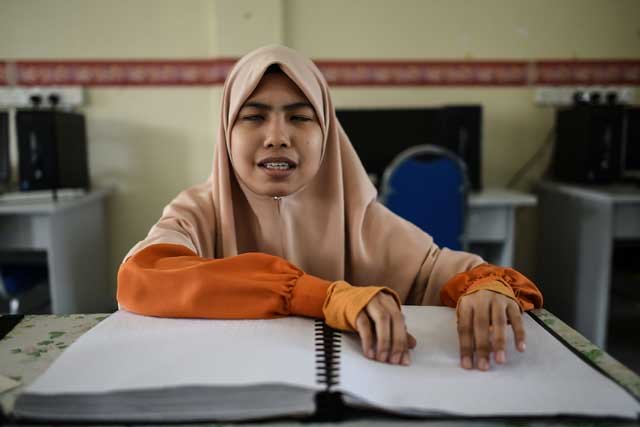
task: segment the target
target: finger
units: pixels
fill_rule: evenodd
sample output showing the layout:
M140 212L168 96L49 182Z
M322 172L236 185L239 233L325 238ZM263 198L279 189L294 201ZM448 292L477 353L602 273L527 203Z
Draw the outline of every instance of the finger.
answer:
M389 356L391 341L391 334L390 325L391 319L390 314L383 307L377 298L374 297L366 307L366 312L372 320L375 326L376 346L376 358L378 361L385 362L388 360Z
M394 298L386 294L383 294L381 300L382 306L390 313L391 321L390 325L391 335L391 347L389 359L389 363L394 364L401 364L408 349L407 340L407 331L404 316L402 313L400 308Z
M405 331L407 343L407 349L403 355L401 363L404 365L410 365L411 363L411 357L410 350L415 348L417 344L417 342L416 338L407 331L406 326L406 320L405 322Z
M466 369L471 369L473 366L473 311L471 306L464 305L461 303L458 309L457 330L459 339L461 363L462 367Z
M356 325L357 331L361 339L362 351L366 358L374 359L375 355L374 344L374 334L372 329L372 325L367 314L363 311L361 311L356 320Z
M507 308L507 314L512 327L514 333L515 343L517 350L521 352L525 351L526 347L525 340L525 332L521 314L519 307L516 302L511 302Z
M493 342L494 360L498 363L502 364L506 361L505 350L505 344L506 340L505 335L507 325L506 306L498 301L495 301L491 306L491 313L493 336Z
M475 345L476 365L479 369L484 371L489 369L490 339L489 329L490 323L490 307L482 303L480 306L474 309L473 324L473 333Z
M411 361L411 358L409 350L415 348L417 341L412 335L408 333L407 328L406 321L402 312L395 299L391 296L387 294L382 294L382 303L392 314L392 338L391 363L399 363L403 365L410 365ZM397 351L399 346L402 350L401 352ZM398 313L398 316L394 316L393 313Z
M411 349L415 348L417 344L417 341L415 337L411 334L407 332L407 334L408 348Z
M392 336L391 353L389 361L393 364L401 364L404 354L408 351L407 340L407 335L404 317L400 310L396 308L396 311L391 313L391 326Z

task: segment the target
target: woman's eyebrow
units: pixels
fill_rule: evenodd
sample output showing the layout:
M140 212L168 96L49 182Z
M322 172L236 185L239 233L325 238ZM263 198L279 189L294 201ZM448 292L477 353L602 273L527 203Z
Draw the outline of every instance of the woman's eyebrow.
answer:
M303 101L305 102L297 102L283 106L282 109L285 111L290 111L302 108L309 108L313 110L312 106L309 102ZM254 101L250 101L245 103L242 108L253 107L262 110L273 110L273 106L259 102Z
M313 108L311 104L310 103L305 101L306 102L298 102L286 105L282 108L286 111L289 111L298 109L303 108L309 108L313 110Z

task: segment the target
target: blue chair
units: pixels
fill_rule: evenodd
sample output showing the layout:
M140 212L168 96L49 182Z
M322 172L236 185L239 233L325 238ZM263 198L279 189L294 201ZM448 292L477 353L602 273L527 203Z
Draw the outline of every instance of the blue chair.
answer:
M398 154L385 170L382 180L380 201L395 213L411 222L432 236L439 246L455 250L467 250L465 231L468 191L469 187L465 163L454 153L442 147L431 145L420 145L409 148Z

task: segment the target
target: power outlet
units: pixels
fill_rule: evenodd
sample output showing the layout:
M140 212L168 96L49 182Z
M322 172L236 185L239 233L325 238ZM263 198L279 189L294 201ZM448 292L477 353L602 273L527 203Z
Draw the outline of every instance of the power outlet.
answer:
M632 87L606 86L565 87L559 86L557 87L540 87L535 90L534 95L534 103L539 106L551 106L555 107L564 106L569 106L574 104L574 97L576 93L580 93L584 101L588 102L596 97L599 101L598 104L606 104L608 97L615 96L616 103L621 104L633 104L635 99L634 89Z
M64 87L10 87L0 88L0 108L27 108L33 106L32 97L37 96L40 100L39 107L52 107L53 96L57 98L57 108L64 109L69 109L83 106L85 102L84 88L75 86L66 86Z

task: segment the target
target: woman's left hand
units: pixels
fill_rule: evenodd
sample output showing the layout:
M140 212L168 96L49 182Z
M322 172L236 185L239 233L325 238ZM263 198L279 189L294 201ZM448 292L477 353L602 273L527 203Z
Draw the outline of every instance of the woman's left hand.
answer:
M481 290L474 293L461 297L459 303L457 311L457 324L460 348L461 366L466 369L472 369L474 365L473 361L475 352L475 366L479 369L485 371L490 368L490 354L494 353L494 362L501 364L506 361L505 353L506 329L510 323L514 333L516 348L522 353L525 349L525 333L519 305L512 299L499 293L488 290Z

